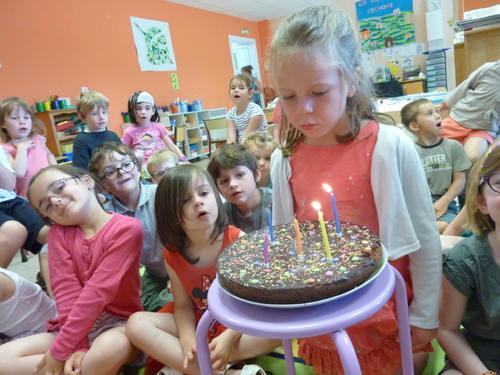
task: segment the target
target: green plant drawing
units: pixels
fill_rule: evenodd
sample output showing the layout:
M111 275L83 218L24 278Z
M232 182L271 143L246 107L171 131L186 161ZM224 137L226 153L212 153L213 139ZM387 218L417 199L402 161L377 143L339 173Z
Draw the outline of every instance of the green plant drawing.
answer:
M143 35L144 35L146 43L147 51L147 60L154 65L161 65L167 63L173 64L168 46L167 41L164 35L160 29L156 27L153 27L144 32L136 21L134 24Z

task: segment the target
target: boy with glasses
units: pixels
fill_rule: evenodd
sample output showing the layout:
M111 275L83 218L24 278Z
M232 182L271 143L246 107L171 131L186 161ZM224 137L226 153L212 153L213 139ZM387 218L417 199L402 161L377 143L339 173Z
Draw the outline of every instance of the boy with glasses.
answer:
M154 184L158 184L163 176L171 169L179 165L180 164L179 159L176 154L168 150L162 150L154 152L148 160L147 165L148 174L149 173Z
M132 149L118 142L107 142L98 146L92 154L89 164L89 171L98 177L104 191L113 195L112 199L103 205L106 210L137 218L142 224L144 232L141 260L141 264L145 266L145 271L141 278L142 284L142 290L141 301L146 311L156 311L172 300L172 294L168 291L167 286L169 279L165 267L162 253L163 247L156 234L156 222L154 210L155 197L157 185L151 184L146 185L140 183L140 166L135 154Z
M449 139L441 138L442 130L441 118L434 104L427 99L418 99L402 107L401 113L402 123L418 138L415 147L421 159L434 204L434 209L440 233L442 233L455 217L458 211L454 199L464 190L466 179L466 171L470 168L471 164L459 142Z

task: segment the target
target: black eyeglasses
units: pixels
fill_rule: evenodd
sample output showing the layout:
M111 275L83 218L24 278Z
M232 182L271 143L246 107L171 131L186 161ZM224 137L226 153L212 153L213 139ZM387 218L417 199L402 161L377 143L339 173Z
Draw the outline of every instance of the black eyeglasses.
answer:
M169 167L162 171L157 172L152 175L152 178L157 181L158 181L170 170L174 168L175 167Z
M50 213L53 208L52 200L60 197L64 190L67 184L67 181L80 178L82 176L73 176L75 177L62 178L58 180L51 184L51 188L50 193L48 197L40 206L39 211L44 217L48 217Z
M489 187L495 192L500 193L500 172L497 172L492 174L482 177L484 178L481 178L479 186L480 186L486 181Z
M111 181L116 180L119 176L119 170L121 170L125 173L127 173L131 172L135 169L136 165L136 161L125 161L120 167L113 169L109 170L106 172L104 174L101 178L104 178Z

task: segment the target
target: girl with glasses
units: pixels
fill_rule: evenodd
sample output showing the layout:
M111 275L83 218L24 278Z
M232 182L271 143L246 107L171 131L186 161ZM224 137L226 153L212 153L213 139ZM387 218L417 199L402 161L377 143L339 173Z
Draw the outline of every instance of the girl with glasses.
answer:
M469 228L474 234L458 243L454 248L443 251L443 285L440 314L440 323L437 340L448 356L441 374L500 374L500 342L499 338L500 330L500 236L500 230L497 226L500 222L500 146L500 142L496 142L472 168L469 176L465 209L466 209Z
M48 321L47 332L17 340L0 346L0 375L79 373L83 375L116 374L123 365L135 361L141 356L141 352L131 344L125 334L125 324L131 314L142 309L139 295L140 281L139 276L140 254L137 250L142 245L143 229L137 219L108 212L103 209L94 191L95 183L92 177L83 170L70 166L50 166L37 173L30 182L28 189L28 198L37 211L52 224L48 237L49 247L49 265L52 288L59 317Z

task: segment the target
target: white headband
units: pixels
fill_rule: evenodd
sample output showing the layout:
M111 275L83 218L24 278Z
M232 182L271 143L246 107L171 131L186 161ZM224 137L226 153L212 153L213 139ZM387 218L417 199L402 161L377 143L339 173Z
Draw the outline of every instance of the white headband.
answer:
M143 91L144 92L141 92L137 98L137 103L142 103L144 102L149 103L153 106L155 105L153 96L147 92Z

